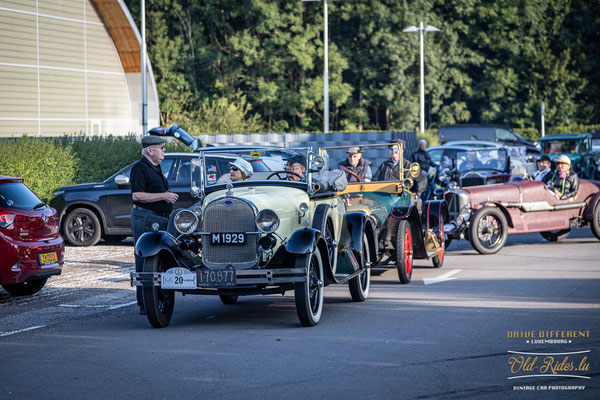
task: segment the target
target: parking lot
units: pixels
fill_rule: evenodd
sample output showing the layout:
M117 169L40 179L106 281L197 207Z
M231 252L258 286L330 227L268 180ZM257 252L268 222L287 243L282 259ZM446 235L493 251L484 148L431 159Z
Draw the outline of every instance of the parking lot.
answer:
M129 285L129 272L133 269L132 242L81 248L68 247L63 275L50 279L46 288L30 298L13 298L0 291L0 344L4 360L10 360L10 368L5 369L0 397L15 399L35 398L166 398L197 392L199 398L245 399L302 397L359 399L374 398L598 398L600 303L597 241L587 228L574 230L566 241L550 245L536 234L510 237L507 247L495 256L479 256L467 242L451 243L443 269L434 269L426 260L417 260L411 284L399 285L396 270L374 270L370 295L365 303L352 303L346 285L326 287L323 320L315 328L302 328L297 321L293 295L242 298L237 305L224 305L214 296L177 296L173 321L167 329L152 329L144 316L137 315L134 292ZM544 353L579 353L556 357L556 363L567 357L579 371L547 373L539 377L519 378L525 371L513 372L509 351ZM573 332L590 332L567 338L540 339L539 335L573 335ZM537 339L525 337L533 331ZM578 374L581 378L558 376ZM536 369L543 365L539 358Z

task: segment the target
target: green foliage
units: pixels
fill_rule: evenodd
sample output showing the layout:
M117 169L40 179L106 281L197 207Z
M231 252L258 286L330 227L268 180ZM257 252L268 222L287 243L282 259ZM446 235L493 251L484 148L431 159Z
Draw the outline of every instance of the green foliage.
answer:
M25 184L29 187L44 201L48 201L53 195L55 189L72 183L76 175L77 162L71 146L51 140L42 140L26 137L20 139L10 139L0 141L0 158L2 162L0 166L0 174L23 178Z
M419 121L419 34L402 32L403 28L423 22L440 28L442 32L427 32L424 36L425 86L428 126L434 128L441 124L466 123L496 123L526 130L526 136L535 137L534 128L539 129L539 108L542 101L546 103L546 123L554 126L598 123L600 116L600 10L597 1L581 0L417 0L409 2L375 0L367 2L353 1L329 1L329 62L330 130L414 130ZM320 131L323 126L323 49L323 3L281 0L148 0L147 6L148 44L161 106L161 122L165 125L180 124L193 133L266 131ZM139 19L139 1L126 0L135 19Z

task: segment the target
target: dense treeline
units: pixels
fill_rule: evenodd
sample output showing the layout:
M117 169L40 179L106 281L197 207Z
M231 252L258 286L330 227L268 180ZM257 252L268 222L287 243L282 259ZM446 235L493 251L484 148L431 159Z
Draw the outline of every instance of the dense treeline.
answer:
M496 123L525 128L539 127L540 103L545 101L547 126L599 123L600 116L600 2L585 0L353 0L339 1L329 0L329 57L331 130L417 129L419 114L419 34L403 33L402 29L422 22L439 27L441 32L425 33L425 84L428 128L447 123ZM163 125L177 123L188 128L192 133L250 131L321 131L323 122L323 3L296 0L147 0L148 49L158 87ZM139 0L125 0L133 15L139 21Z

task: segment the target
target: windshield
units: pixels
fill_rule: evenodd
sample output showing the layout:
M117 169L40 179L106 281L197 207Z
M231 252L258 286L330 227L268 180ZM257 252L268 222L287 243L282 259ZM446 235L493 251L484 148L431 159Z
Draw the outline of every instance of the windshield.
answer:
M238 151L229 149L223 152L213 151L201 153L199 159L192 161L192 187L203 188L228 184L233 184L251 181L255 182L262 181L280 181L302 183L307 182L309 153L309 149L262 148L252 149L246 148Z
M562 154L569 153L573 154L575 153L579 153L579 148L580 144L578 140L560 139L555 140L547 140L542 143L543 151L544 154Z
M507 164L507 149L476 149L478 150L459 151L456 155L455 164L457 167L458 172L462 172L481 169L491 169L501 171L506 170Z

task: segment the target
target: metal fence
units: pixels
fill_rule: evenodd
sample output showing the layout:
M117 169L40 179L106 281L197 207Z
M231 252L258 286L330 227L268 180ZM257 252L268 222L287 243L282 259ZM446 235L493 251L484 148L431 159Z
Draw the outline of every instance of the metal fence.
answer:
M390 131L388 132L365 132L343 133L295 133L273 134L230 134L198 135L197 137L204 145L215 146L258 145L270 145L290 147L312 147L316 152L320 147L337 146L354 146L381 143L388 143L393 139L399 138L404 140L406 145L405 156L409 158L417 149L416 131ZM384 147L367 148L363 157L373 163L373 172L384 161L388 159L390 155L388 149ZM346 158L345 149L333 149L328 151L330 158L329 168L334 168Z

